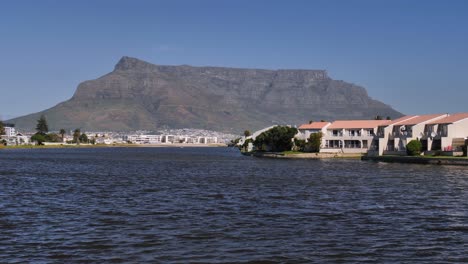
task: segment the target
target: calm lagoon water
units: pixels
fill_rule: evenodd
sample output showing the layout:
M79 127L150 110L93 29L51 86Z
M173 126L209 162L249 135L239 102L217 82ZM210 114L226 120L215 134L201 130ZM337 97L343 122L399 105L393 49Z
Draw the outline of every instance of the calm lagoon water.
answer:
M98 148L94 149L60 149L6 150L0 151L0 262L113 263L125 262L174 263L198 262L203 263L243 262L284 263L363 263L420 262L455 263L468 262L468 170L464 167L375 163L356 160L271 160L241 156L237 150L226 148Z

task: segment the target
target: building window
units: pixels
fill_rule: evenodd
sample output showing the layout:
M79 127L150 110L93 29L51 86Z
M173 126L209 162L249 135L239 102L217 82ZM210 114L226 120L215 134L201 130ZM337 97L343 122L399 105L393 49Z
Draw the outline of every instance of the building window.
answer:
M367 132L365 132L367 136L374 136L374 129L369 129L365 130Z
M332 130L332 136L336 137L344 135L343 134L341 130L340 130Z
M361 136L361 131L359 130L349 130L348 133L348 135L352 137L357 136Z
M361 142L358 140L345 140L345 148L361 148Z
M325 148L342 148L342 141L340 140L326 140Z

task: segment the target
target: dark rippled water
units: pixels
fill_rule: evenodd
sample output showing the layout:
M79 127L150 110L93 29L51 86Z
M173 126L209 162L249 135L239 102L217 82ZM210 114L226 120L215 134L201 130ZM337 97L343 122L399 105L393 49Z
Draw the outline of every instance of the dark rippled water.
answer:
M454 167L373 163L354 160L273 160L244 157L231 148L103 148L99 149L66 149L6 150L0 151L0 262L84 263L127 262L219 263L224 262L320 263L337 262L344 263L423 262L468 262L468 173L464 167Z

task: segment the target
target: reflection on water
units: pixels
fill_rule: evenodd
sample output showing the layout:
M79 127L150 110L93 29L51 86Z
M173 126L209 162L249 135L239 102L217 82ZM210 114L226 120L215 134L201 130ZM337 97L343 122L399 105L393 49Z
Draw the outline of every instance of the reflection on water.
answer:
M300 262L463 262L468 260L468 205L468 174L465 167L372 163L355 160L268 160L241 156L236 150L223 148L103 148L99 149L67 149L9 150L0 152L0 259L9 262L66 262L72 260L78 262L245 262L249 261Z

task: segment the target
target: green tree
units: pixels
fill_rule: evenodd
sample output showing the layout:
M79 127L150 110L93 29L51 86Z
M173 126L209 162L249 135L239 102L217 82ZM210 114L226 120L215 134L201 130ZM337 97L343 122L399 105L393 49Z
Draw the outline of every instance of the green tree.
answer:
M86 134L84 133L79 136L79 141L84 143L88 143L88 138Z
M0 136L3 135L5 135L5 131L4 124L1 120L0 123Z
M31 137L31 141L36 142L37 145L43 145L43 143L47 141L45 135L42 134L38 132L38 133L35 134Z
M245 130L244 132L244 136L247 137L251 136L251 132L249 130Z
M293 146L293 138L297 133L297 129L292 127L284 126L276 126L264 132L257 136L253 144L258 150L265 151L273 151L278 152L291 150Z
M408 155L413 156L417 156L421 154L422 150L422 143L418 140L411 140L406 146L406 151Z
M80 143L80 139L81 133L80 129L75 129L73 133L73 143L79 144Z
M391 118L392 117L388 116L387 115L386 120L391 120Z
M64 135L66 134L66 130L62 128L61 130L60 128L59 134L61 135L62 139L63 142L64 140Z
M44 115L40 115L42 116L37 120L36 131L44 136L49 130L48 126L47 121Z
M306 146L306 140L298 139L294 138L294 145L293 149L296 151L304 151Z
M309 152L312 152L317 153L320 151L322 140L323 135L322 132L317 132L319 133L312 133L309 137L308 142L306 146L306 150Z
M49 133L44 136L47 143L48 142L62 142L61 137L58 135L54 133Z

